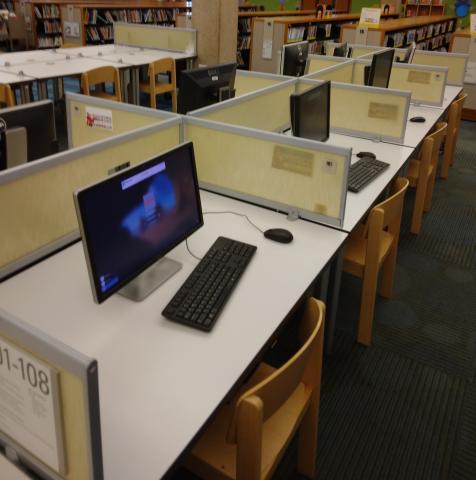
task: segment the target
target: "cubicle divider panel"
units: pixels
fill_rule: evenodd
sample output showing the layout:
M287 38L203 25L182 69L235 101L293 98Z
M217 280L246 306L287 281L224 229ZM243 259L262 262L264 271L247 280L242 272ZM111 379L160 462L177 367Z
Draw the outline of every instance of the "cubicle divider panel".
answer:
M297 215L303 218L341 227L344 214L348 171L351 153L350 149L330 146L323 143L271 133L257 131L208 121L191 117L185 117L185 138L194 142L198 176L201 187L285 212Z
M372 60L364 60L359 58L354 61L353 68L352 83L356 85L364 85L364 68L366 65L370 65L371 61Z
M308 58L309 65L307 75L314 73L319 71L348 61L348 59L341 57L335 57L327 55L309 55Z
M48 398L52 397L54 412L59 462L59 468L48 463L47 458L53 455L54 447L50 442L43 446L34 435L35 425L26 425L29 432L24 435L22 423L18 422L16 430L4 432L0 429L0 444L4 444L15 449L22 462L42 473L48 478L66 478L70 480L77 480L89 478L98 478L103 475L101 438L99 420L99 402L97 380L97 365L95 361L59 342L32 326L0 309L0 339L3 351L12 347L28 357L29 373L35 386L31 385L31 395L36 396L37 405L42 405L46 389ZM33 379L38 373L42 384ZM44 371L40 372L40 367L48 369L48 373ZM28 402L24 402L23 408L28 409ZM33 375L30 371L34 369L38 372ZM7 353L13 357L13 352ZM22 359L24 365L27 359ZM16 395L22 394L17 391Z
M272 86L249 94L197 110L191 113L192 116L223 123L251 128L266 131L277 132L289 126L290 118L289 95L295 92L295 87L296 79L290 79L278 85Z
M447 84L452 85L462 86L464 82L464 78L469 55L456 53L439 52L416 50L413 57L412 64L421 65L426 65L446 67L448 68Z
M353 65L354 61L350 60L321 70L305 76L304 78L308 78L318 80L328 80L336 82L348 83L352 83L353 75Z
M390 89L409 90L411 93L411 103L423 104L435 106L441 106L444 99L444 94L448 72L448 68L444 67L416 65L417 64L393 63L389 84Z
M242 70L236 70L235 84L234 84L236 92L235 95L237 97L263 89L283 82L289 80L289 77L275 74Z
M113 26L114 30L114 43L118 44L167 50L189 54L193 56L196 55L197 36L195 29L163 27L155 25L136 24L120 22L114 22Z
M139 163L177 145L181 139L181 117L160 124L146 127L96 143L60 153L16 168L6 170L0 174L0 221L3 233L3 245L0 251L0 279L25 265L78 238L78 226L73 201L73 192L127 166Z
M372 55L377 52L383 50L384 50L384 48L380 46L365 45L357 44L351 44L350 46L352 49L352 58L356 59L357 58L366 57Z
M79 94L66 93L66 102L68 137L69 148L74 148L116 136L146 126L163 122L172 118L179 118L176 114L98 98Z

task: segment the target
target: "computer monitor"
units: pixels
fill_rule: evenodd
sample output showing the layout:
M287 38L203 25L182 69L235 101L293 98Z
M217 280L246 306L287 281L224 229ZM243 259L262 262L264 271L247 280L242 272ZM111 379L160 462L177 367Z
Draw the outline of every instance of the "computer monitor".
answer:
M306 73L306 63L308 55L309 45L308 41L302 41L304 42L299 42L283 45L281 56L280 73L284 75L293 76L297 77L302 76Z
M181 268L180 262L164 257L167 253L203 225L203 221L195 163L193 145L189 142L164 153L81 190L74 194L76 208L94 299L97 303L101 303L116 291L136 301L140 301Z
M49 100L45 100L7 108L0 110L0 120L4 120L6 127L6 135L8 136L9 130L23 128L26 130L27 144L27 160L31 161L51 155L58 152L58 144L56 134L54 108L53 102ZM0 166L0 169L6 168L9 162L6 154Z
M331 81L326 81L317 86L298 94L291 94L290 99L290 107L292 131L294 136L306 138L323 142L327 140L329 136L330 102L330 93Z
M412 42L408 47L406 50L404 57L401 61L401 63L405 63L410 64L412 63L413 58L416 48L416 43L414 42Z
M178 109L179 113L185 114L190 111L198 109L234 97L235 93L234 85L236 72L236 63L229 63L214 66L182 71L180 75L180 84L178 102Z
M365 85L384 88L388 88L393 61L395 51L392 48L384 51L376 53L373 56L370 68L365 67L364 76L365 76L364 81Z
M103 471L98 374L98 361L68 346L34 326L0 309L0 452L16 464L44 479L99 479L104 477Z
M348 51L348 46L347 42L344 43L334 49L333 56L342 57L347 57Z

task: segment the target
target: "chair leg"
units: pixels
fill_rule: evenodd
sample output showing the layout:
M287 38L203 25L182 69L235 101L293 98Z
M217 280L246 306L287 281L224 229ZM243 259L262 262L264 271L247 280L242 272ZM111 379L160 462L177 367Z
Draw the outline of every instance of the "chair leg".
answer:
M427 212L431 209L431 205L433 192L436 178L436 168L435 168L432 173L428 180L425 197L424 207L424 211Z
M452 147L452 141L451 141L447 138L445 142L444 153L443 160L441 164L440 174L440 178L446 179L448 178L449 168L452 163L451 159Z
M411 233L418 235L420 233L423 213L423 209L426 195L426 186L428 179L419 178L416 190L415 202L413 210L410 229Z
M360 314L359 321L357 339L358 343L368 346L371 345L373 320L374 316L375 298L376 297L378 268L376 266L375 269L366 268L364 273L361 300Z
M393 289L394 276L395 272L397 255L397 243L391 249L387 257L382 266L382 275L380 285L379 293L382 297L387 298L391 298Z
M155 93L151 91L150 94L150 105L152 109L156 109L156 97Z
M307 411L303 418L299 429L298 448L298 454L297 469L300 474L312 479L315 478L317 450L318 418L319 412L320 390L317 388L312 397Z
M177 94L176 90L174 90L171 92L172 98L172 111L176 113L177 111Z

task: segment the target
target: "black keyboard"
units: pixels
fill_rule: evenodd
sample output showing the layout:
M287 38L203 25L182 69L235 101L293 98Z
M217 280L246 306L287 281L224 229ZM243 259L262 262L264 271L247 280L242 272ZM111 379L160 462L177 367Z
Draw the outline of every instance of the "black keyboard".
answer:
M165 308L162 313L168 319L207 331L211 330L227 300L258 247L224 237L218 237L214 243Z
M349 167L348 190L357 193L389 166L389 164L385 162L369 157L363 157Z

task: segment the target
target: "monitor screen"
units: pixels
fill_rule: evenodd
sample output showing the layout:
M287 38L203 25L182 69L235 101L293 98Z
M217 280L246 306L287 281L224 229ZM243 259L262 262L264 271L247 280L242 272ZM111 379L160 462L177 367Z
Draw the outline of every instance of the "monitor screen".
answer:
M49 100L45 100L12 107L6 108L0 110L0 117L4 122L7 134L10 131L22 128L26 130L26 142L27 160L31 161L51 155L58 152L58 144L56 134L54 108L53 102ZM2 167L5 168L11 163L8 158L2 158Z
M178 111L183 114L233 97L235 93L234 86L236 71L236 63L225 64L207 67L191 70L182 71L180 75L180 84L178 102Z
M292 43L283 46L281 61L281 74L291 76L301 76L305 74L306 67L306 63L308 55L309 43L306 41L302 42Z
M187 143L75 193L75 202L95 300L99 303L128 283L203 225L193 147L192 143Z
M326 81L319 85L299 94L292 94L290 97L291 121L293 135L323 142L327 140L329 136L330 100L330 91L331 81Z
M388 49L388 50L374 54L372 59L372 63L368 75L368 83L366 82L367 85L371 86L384 88L388 88L393 61L395 51L392 49Z
M347 43L343 43L343 44L339 46L334 49L333 56L344 57L346 57L348 53L348 45Z

